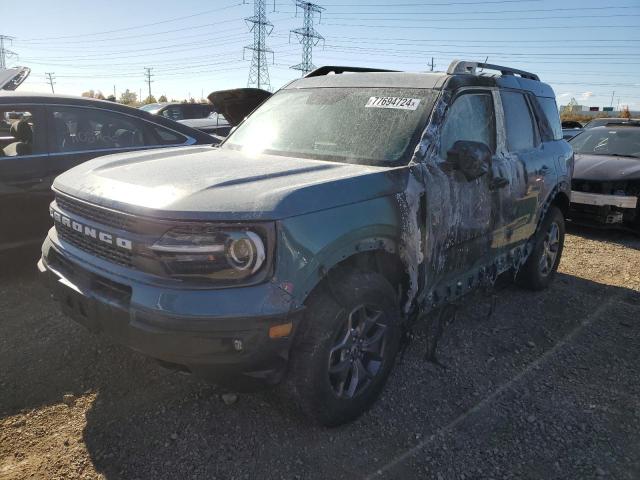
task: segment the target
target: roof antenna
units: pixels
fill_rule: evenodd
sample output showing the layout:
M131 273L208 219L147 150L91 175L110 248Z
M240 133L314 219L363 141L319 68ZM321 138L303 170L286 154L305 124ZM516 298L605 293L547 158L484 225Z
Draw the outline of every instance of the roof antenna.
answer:
M483 65L487 63L488 59L488 55L485 59L484 63L483 64ZM481 67L480 72L481 73L483 72L483 68L485 67Z

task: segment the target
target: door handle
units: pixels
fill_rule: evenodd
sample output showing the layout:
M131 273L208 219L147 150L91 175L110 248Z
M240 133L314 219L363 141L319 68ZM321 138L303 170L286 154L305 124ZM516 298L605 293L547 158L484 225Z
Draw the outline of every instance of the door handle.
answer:
M41 178L37 178L39 179L33 179L11 182L11 185L18 188L31 188L42 184L43 183L43 179Z

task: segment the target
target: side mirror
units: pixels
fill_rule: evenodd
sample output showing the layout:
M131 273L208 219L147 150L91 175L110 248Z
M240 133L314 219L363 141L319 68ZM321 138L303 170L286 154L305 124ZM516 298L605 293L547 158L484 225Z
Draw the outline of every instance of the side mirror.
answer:
M481 142L462 140L455 142L453 146L447 153L447 161L452 169L461 171L468 182L489 173L491 164L492 152L488 146Z

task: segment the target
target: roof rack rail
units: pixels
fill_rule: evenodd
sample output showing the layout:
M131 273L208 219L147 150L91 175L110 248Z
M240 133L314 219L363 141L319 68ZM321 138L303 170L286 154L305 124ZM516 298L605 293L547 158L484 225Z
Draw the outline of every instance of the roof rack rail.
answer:
M397 70L378 69L374 68L360 67L332 66L322 66L312 71L305 75L305 78L321 76L327 75L331 73L338 74L346 73L351 72L397 72Z
M508 67L478 62L458 60L453 60L449 66L447 73L451 75L454 74L469 74L476 75L476 68L498 71L504 76L510 75L511 76L516 75L531 80L540 81L538 75L528 72Z

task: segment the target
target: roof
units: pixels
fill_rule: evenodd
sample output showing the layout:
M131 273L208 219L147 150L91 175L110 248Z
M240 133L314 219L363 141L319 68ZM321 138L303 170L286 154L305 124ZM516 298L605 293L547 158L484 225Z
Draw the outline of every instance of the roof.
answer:
M307 88L330 87L367 87L424 88L428 89L439 88L447 77L446 73L421 73L399 72L355 72L353 73L330 74L319 76L306 77L294 81L285 86L284 89Z
M82 106L89 106L105 108L113 110L128 112L132 110L138 110L137 108L110 101L78 96L53 94L38 92L30 92L0 91L0 105L11 103L30 103L39 104L43 103L52 104L62 104Z
M537 96L555 98L554 92L549 85L538 80L535 74L493 65L483 64L473 64L482 68L478 71L474 70L465 71L458 69L449 70L456 73L434 72L410 72L380 71L375 69L340 67L321 67L303 78L293 81L283 88L288 89L316 88L327 87L348 87L356 88L360 87L379 88L387 87L402 88L440 89L445 88L453 90L465 86L482 86L519 89L529 91ZM494 70L498 68L505 70L499 74L484 73L484 68ZM470 62L453 61L452 65L457 64L470 64Z

